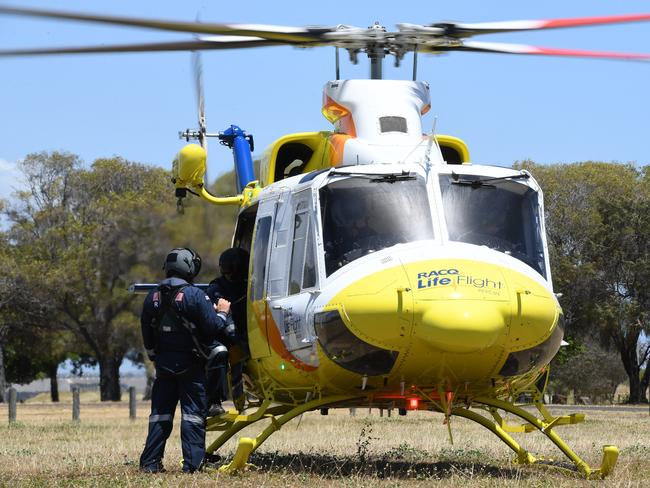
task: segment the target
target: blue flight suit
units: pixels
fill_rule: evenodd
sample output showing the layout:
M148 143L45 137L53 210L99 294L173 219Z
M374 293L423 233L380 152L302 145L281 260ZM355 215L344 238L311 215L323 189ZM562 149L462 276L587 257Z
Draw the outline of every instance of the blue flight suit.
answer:
M248 339L247 334L247 322L246 313L247 303L246 299L247 289L247 280L237 281L230 281L223 276L221 276L210 282L206 292L212 301L216 304L218 299L224 298L231 303L231 314L237 333L237 342L247 344Z
M236 329L236 340L245 355L249 355L248 346L246 310L247 304L246 298L247 290L247 280L231 281L221 275L210 283L206 292L212 301L216 304L219 299L225 299L231 303L231 314L232 320ZM243 360L231 365L232 385L232 391L233 401L243 396L243 385L242 381L243 367ZM225 385L225 366L222 374L219 367L215 365L214 369L214 373L208 372L208 384L218 385L215 389L220 392L225 391L227 394L227 385ZM226 395L223 395L221 400L225 399Z
M183 470L192 472L200 468L205 455L205 422L207 411L205 360L197 351L197 344L204 345L211 343L216 338L228 344L233 342L234 334L227 329L227 314L215 311L209 297L200 289L179 278L173 277L162 281L156 290L152 290L145 299L141 319L142 336L147 354L153 359L156 369L156 377L152 391L151 414L149 418L149 429L145 447L140 459L140 467L147 471L161 471L165 445L172 430L174 413L179 400L181 404L181 435L183 459ZM188 322L183 323L182 317L196 326L192 335L187 329Z

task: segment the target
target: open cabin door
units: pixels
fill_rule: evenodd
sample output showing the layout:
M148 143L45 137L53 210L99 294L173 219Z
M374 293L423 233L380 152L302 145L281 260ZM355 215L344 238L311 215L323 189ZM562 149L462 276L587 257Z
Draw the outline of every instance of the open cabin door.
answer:
M267 328L269 310L267 298L267 287L270 251L276 210L279 197L279 193L259 203L253 236L251 255L251 263L248 294L249 298L247 308L249 345L252 359L261 358L270 356Z

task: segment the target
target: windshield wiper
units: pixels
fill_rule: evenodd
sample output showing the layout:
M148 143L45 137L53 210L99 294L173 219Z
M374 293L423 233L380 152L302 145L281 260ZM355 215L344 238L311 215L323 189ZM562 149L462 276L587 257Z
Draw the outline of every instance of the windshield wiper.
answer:
M394 183L400 181L411 180L415 180L416 176L410 172L404 171L400 173L394 173L382 174L358 172L344 172L332 171L328 174L331 176L348 176L352 177L365 178L374 183Z
M451 177L453 181L450 183L459 185L470 186L473 188L496 188L496 186L490 183L511 179L529 179L531 174L525 173L521 173L509 176L485 178L469 179L464 179L459 175L452 171Z
M385 182L390 183L394 183L398 181L412 180L416 179L415 175L407 172L403 172L400 174L389 174L379 175L375 178L371 178L370 182L378 183Z

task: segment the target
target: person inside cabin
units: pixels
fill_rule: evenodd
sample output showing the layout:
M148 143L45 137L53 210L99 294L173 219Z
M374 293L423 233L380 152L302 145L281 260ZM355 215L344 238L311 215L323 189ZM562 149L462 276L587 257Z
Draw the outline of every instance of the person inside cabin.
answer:
M334 232L328 233L332 238L324 244L329 263L334 263L337 269L371 252L381 249L379 233L369 225L369 215L367 209L367 205L363 199L357 198L341 198L333 201L330 214Z
M216 306L220 300L225 300L231 303L231 318L236 331L236 342L239 348L231 348L230 354L233 401L238 408L242 407L244 393L242 380L243 366L244 361L249 354L246 316L249 255L246 250L239 248L231 248L226 250L220 255L219 262L220 276L211 281L207 290L208 295ZM227 357L208 365L208 385L210 405L210 416L223 414L222 401L226 399L228 394L227 375L228 357Z

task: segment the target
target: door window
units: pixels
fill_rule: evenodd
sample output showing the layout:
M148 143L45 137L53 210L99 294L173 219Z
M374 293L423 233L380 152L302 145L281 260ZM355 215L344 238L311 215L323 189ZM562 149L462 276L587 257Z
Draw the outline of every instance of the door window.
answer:
M297 204L296 211L294 218L294 226L291 257L289 285L288 295L299 293L302 289L311 288L316 285L316 260L314 247L313 228L311 222L309 208L306 201L302 201Z
M270 233L272 222L272 217L268 216L259 219L257 223L255 234L255 239L253 251L253 263L251 289L251 300L256 301L262 299L264 294L264 284L266 279L267 265L267 260L270 237Z

